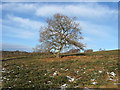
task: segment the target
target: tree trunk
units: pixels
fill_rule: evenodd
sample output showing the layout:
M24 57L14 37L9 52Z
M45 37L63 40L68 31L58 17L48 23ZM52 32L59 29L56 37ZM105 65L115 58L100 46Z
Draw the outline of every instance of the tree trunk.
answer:
M56 55L57 58L60 58L60 49Z
M57 58L60 58L60 53L63 47L63 44L61 44L61 46L57 54L56 55Z

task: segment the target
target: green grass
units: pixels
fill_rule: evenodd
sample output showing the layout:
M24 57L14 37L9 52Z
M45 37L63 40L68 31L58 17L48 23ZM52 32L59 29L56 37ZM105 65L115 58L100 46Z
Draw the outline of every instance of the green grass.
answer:
M31 56L27 58L5 61L1 64L3 65L2 70L3 88L9 88L7 87L16 88L27 88L31 87L44 88L58 88L65 84L66 84L67 88L77 88L75 87L81 88L85 87L92 88L117 88L117 85L114 85L114 83L118 83L118 64L119 66L118 59L118 51L114 50L115 51L104 51L100 52L86 53L85 55L72 57L68 57L64 58L64 57L59 59L55 58L49 58L53 56L41 55L31 55ZM114 76L107 73L110 73L113 72L117 75ZM71 81L68 77L68 75L72 80L72 78L75 80ZM109 80L111 78L114 80Z

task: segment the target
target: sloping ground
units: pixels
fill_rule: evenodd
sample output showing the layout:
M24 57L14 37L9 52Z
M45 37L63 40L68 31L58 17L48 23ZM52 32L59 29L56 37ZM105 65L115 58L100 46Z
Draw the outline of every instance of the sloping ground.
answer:
M59 58L42 58L38 56L34 56L29 58L23 59L14 60L3 62L2 72L3 78L1 78L3 83L3 87L6 88L14 88L12 87L21 88L27 88L31 87L44 88L82 88L86 87L91 88L118 88L118 83L119 85L118 78L119 75L118 70L118 66L120 65L118 62L118 51L116 50L113 51L101 52L86 53L86 55L78 56L74 56L66 55L68 56L57 59Z

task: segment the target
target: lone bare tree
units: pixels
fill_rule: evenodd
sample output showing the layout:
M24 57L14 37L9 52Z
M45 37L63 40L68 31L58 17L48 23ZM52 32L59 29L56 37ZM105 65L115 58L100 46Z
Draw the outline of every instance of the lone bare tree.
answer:
M60 52L65 48L67 48L73 45L74 46L80 49L84 50L84 46L85 48L84 44L83 44L79 41L84 38L81 35L81 28L79 27L79 23L75 22L76 18L74 17L75 18L71 18L67 16L57 13L58 14L56 14L52 17L51 18L47 18L47 21L48 25L44 27L41 27L40 38L41 46L42 50L49 52L51 52L55 54L57 58L58 57L59 59L60 55Z

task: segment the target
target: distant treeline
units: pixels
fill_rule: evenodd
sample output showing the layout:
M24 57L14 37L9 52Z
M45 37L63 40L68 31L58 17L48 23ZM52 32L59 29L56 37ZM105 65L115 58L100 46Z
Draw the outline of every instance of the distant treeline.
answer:
M24 56L30 54L28 52L22 51L2 51L2 57L11 57L20 56Z

